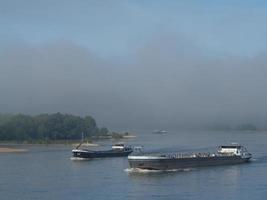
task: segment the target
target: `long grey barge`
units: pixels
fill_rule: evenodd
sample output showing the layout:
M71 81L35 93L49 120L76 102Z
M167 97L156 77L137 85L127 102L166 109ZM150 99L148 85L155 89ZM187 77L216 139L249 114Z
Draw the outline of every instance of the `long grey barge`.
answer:
M173 154L151 155L129 155L128 158L129 164L131 168L145 169L152 170L164 170L179 169L201 167L206 166L227 165L238 164L247 162L251 159L252 155L249 153L245 147L238 145L228 145L224 146L219 146L217 152L213 153L203 153L181 154Z

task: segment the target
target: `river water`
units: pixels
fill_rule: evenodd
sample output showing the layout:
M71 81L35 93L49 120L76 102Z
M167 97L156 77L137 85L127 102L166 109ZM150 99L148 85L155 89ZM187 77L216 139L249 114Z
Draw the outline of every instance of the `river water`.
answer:
M151 131L136 131L137 137L135 138L124 140L125 143L144 146L144 150L152 152L159 150L163 152L172 151L210 151L215 150L216 146L236 142L246 146L249 152L253 154L253 159L251 163L236 165L199 168L165 172L149 172L145 171L137 172L129 169L127 158L112 158L98 159L87 161L76 161L70 160L71 154L71 147L65 146L30 146L22 147L30 150L25 153L4 153L0 154L0 199L3 200L49 200L85 200L90 199L97 200L108 199L121 200L174 199L189 200L193 199L204 200L236 199L249 200L259 200L266 199L267 195L267 132L209 131L170 131L165 135L152 134ZM98 142L103 148L107 148L112 145L115 141L107 140Z

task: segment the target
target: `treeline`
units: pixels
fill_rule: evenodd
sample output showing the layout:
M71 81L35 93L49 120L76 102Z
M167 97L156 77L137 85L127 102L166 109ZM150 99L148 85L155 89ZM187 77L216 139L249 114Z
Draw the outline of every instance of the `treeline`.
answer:
M101 135L105 135L109 132L107 128L98 128L95 120L90 116L83 117L67 114L56 113L54 114L42 114L35 116L20 114L15 115L7 114L0 114L0 140L30 141L39 140L45 141L50 140L74 140L81 139L82 132L87 137Z
M225 124L218 124L208 125L207 128L211 130L227 130L244 131L255 131L259 129L253 124L247 123L245 124L240 124L236 126L232 126Z

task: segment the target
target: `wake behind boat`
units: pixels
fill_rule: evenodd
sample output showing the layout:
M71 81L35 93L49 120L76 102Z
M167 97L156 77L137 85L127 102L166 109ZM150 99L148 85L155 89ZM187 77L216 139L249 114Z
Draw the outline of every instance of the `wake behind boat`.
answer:
M128 156L129 164L131 168L143 169L152 170L167 170L189 168L200 167L205 166L224 165L244 163L249 161L252 156L248 152L245 147L238 145L227 145L218 147L217 153L204 153L182 154L172 154L150 155L132 155Z
M129 155L129 154L133 152L133 148L132 147L119 143L121 144L117 144L113 145L111 150L103 150L95 151L87 149L79 149L79 146L75 149L72 150L73 155L72 159L87 159L94 158L113 157L125 157Z

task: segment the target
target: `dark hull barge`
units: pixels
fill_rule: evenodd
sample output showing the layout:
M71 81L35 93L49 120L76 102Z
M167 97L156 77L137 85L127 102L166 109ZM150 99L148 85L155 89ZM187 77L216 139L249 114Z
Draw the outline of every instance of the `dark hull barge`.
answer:
M235 145L229 145L227 146L220 146L217 152L213 154L207 153L185 154L175 154L159 155L155 156L151 155L133 155L128 157L129 164L131 168L143 169L152 170L166 170L179 169L200 167L209 166L228 165L244 163L249 161L251 157L251 154L247 152L247 151L244 147Z
M126 157L131 153L133 152L133 149L130 147L123 144L117 144L111 147L113 148L110 150L94 151L86 149L73 149L72 151L73 155L72 159L90 159L95 158L114 157Z

